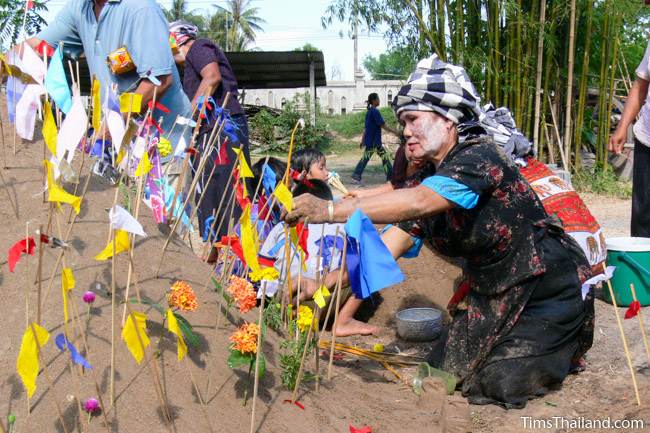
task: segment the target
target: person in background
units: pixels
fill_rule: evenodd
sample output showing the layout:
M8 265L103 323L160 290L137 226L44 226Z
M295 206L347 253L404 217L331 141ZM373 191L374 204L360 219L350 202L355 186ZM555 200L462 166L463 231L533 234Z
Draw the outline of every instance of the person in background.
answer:
M248 164L250 166L248 127L247 119L243 109L238 100L238 89L237 81L229 62L221 48L211 40L198 37L198 28L187 21L175 21L168 26L177 41L178 53L175 57L176 62L184 66L183 79L183 89L196 110L200 111L199 105L207 92L213 99L217 106L210 109L206 106L206 113L196 143L198 155L203 153L214 128L219 128L217 112L220 106L229 115L232 122L224 127L220 142L224 143L228 137L226 152L219 153L221 146L215 145L213 152L208 159L197 188L196 202L205 190L206 192L197 212L201 234L205 232L205 222L212 218L217 220L215 227L221 226L219 232L213 235L212 239L218 239L227 234L228 222L219 223L230 214L228 206L223 206L217 216L216 211L223 195L229 198L234 183L228 181L232 167L237 161L237 157L233 149L241 148ZM227 162L218 163L211 178L209 178L216 160L227 153ZM236 205L233 217L236 222L242 211ZM198 165L200 158L196 156L193 163L195 170ZM213 252L207 261L213 261L215 257Z
M157 120L162 118L162 127L169 132L177 116L190 117L191 107L188 99L183 92L170 47L167 22L159 5L153 0L93 0L70 0L44 29L34 37L26 41L35 51L42 41L54 47L62 43L68 46L83 48L91 74L97 76L101 84L102 93L113 84L117 85L118 93L133 92L143 95L142 107L146 107L153 98L155 88L157 101L170 111L154 109L153 118ZM134 65L133 69L122 73L114 73L110 70L106 60L110 54L123 47L127 49ZM168 138L174 146L179 142L181 135L180 127Z
M650 237L650 105L648 101L648 89L650 81L650 42L647 47L643 58L636 72L637 77L626 100L622 116L615 131L610 138L609 145L609 150L615 153L620 154L627 139L628 128L635 120L638 114L639 118L634 125L633 191L632 196L631 236L638 237Z
M377 108L380 104L380 100L376 92L368 95L367 106L367 110L365 120L365 127L360 146L362 149L365 145L365 150L352 175L352 179L359 184L361 183L362 175L367 164L375 151L382 161L382 166L388 180L390 180L392 173L392 168L389 156L382 143L381 130L383 129L396 135L400 135L397 131L387 126L381 114Z

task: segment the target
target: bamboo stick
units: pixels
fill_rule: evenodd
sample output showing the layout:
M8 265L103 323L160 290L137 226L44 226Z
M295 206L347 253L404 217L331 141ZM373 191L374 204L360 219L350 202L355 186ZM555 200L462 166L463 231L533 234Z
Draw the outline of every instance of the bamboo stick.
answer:
M334 322L331 329L331 346L327 377L328 381L331 381L332 375L332 369L334 354L334 350L336 343L336 330L340 305L341 289L343 272L346 265L347 253L347 237L345 237L343 246L341 267L340 268L335 291L336 303L334 314Z
M264 310L266 294L266 283L263 279L262 284L262 295L259 310L258 326L260 330L257 337L257 346L255 366L254 385L251 418L250 433L254 432L255 421L256 405L258 392L259 378L259 368L262 350L262 337L263 331Z

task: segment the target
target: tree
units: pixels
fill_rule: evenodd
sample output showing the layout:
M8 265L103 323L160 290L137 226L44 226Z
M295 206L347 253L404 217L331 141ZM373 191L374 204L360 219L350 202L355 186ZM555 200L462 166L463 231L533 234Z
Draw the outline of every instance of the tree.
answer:
M363 61L363 66L370 72L372 79L378 80L385 79L406 79L415 66L415 57L408 49L393 49L381 54L377 57L368 54Z
M26 4L24 0L0 0L0 42L4 49L8 49L11 45L15 45L21 36L21 32L23 28L23 21L25 28L25 36L33 34L41 30L42 26L46 25L46 22L41 15L48 10L45 2L37 0L33 2L33 6L25 16L25 6Z
M187 8L188 4L187 0L173 0L171 7L168 9L162 8L165 15L168 21L172 22L180 20L184 20L198 27L200 32L206 32L206 19L200 14L195 11L188 11Z
M302 47L298 47L293 50L296 51L312 51L310 52L318 51L322 51L317 47L315 46L310 43L305 43Z
M210 33L217 33L225 29L225 49L231 51L245 51L250 44L255 40L257 32L263 31L262 25L267 22L258 16L259 7L250 7L251 0L226 0L226 7L218 5L212 5L218 9L210 20L209 29Z

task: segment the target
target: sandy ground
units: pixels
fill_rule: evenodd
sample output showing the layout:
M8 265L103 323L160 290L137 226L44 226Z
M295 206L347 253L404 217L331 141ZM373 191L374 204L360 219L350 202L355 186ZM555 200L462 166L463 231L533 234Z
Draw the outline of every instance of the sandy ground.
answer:
M74 270L77 285L71 296L79 303L84 290L93 289L99 294L85 325L85 307L79 304L80 326L84 329L88 350L82 350L95 368L84 372L69 366L67 359L50 341L41 354L45 367L37 379L38 389L29 404L14 367L25 323L25 300L29 298L29 318L35 321L38 284L32 284L37 274L37 255L26 260L22 259L14 273L9 273L5 260L0 261L0 316L4 319L0 342L0 415L15 414L18 420L14 432L65 432L57 414L60 409L68 432L249 432L251 406L242 406L247 371L229 369L226 365L228 337L243 318L233 313L217 327L218 296L207 284L210 271L182 242L174 241L167 254L160 277L155 275L166 231L155 225L147 208L143 207L140 219L150 237L138 241L135 246L136 286L142 295L164 304L164 296L173 280L184 279L195 288L200 304L199 311L186 314L202 341L181 364L176 360L176 340L161 327L161 315L151 308L134 304L133 308L148 313L148 334L152 343L144 363L137 365L119 338L119 314L116 329L116 402L113 409L106 410L109 426L104 426L102 416L93 418L90 424L78 413L76 401L101 395L108 409L111 329L110 262L95 262L92 257L105 246L108 234L107 210L112 204L115 189L94 176L66 252L66 264ZM529 403L525 409L506 411L494 406L469 406L459 393L448 398L439 390L418 399L408 386L415 369L399 368L400 380L376 363L347 357L335 362L332 381L323 380L317 392L312 381L300 388L299 399L306 409L282 403L291 396L281 383L278 359L281 335L269 331L263 350L268 359L267 374L261 384L254 432L348 432L350 426L371 426L373 432L504 432L549 431L558 432L599 431L567 428L527 429L521 418L546 419L552 416L625 419L643 419L650 427L650 366L644 362L638 325L634 320L623 323L638 367L637 377L644 405L637 408L611 305L597 301L596 341L588 356L588 370L568 378L561 389ZM410 343L397 339L394 328L394 312L409 306L436 306L444 309L460 272L457 266L425 250L417 259L399 261L407 281L384 291L373 308L364 308L364 318L383 329L377 336L347 338L340 341L370 349L375 343L384 343L385 350L424 355L431 345ZM5 250L24 235L27 221L32 234L38 225L48 226L47 207L40 197L42 142L18 143L15 158L11 150L11 136L6 130L7 170L3 171L12 200L18 204L18 219L7 204L0 209L4 224L0 228L0 248ZM58 250L45 247L43 258L43 324L53 336L63 331L59 269L53 272ZM589 206L602 223L608 236L626 234L630 202L587 196ZM329 158L328 165L340 172L346 183L358 155ZM160 378L174 422L168 427L164 421L162 408L154 390L154 377ZM123 300L128 262L125 254L117 257L117 302ZM383 175L375 158L363 179L368 185L382 181ZM71 339L78 348L84 347L79 327L71 324ZM306 365L309 372L315 372L313 356ZM62 231L66 230L67 206L65 216L60 218ZM49 233L58 234L56 217ZM632 432L650 431L646 429L606 430ZM256 318L253 311L244 318L252 322ZM82 181L87 177L87 164L81 175ZM321 375L326 360L320 359Z

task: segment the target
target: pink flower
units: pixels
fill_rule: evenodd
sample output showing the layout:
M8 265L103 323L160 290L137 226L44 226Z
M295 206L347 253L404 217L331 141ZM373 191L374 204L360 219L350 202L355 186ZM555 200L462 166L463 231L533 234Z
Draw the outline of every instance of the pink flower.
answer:
M99 402L96 398L90 398L85 401L83 406L84 410L90 414L93 414L99 411L100 407Z
M92 304L95 301L96 297L95 293L91 291L88 291L84 293L83 297L83 301L88 304Z

